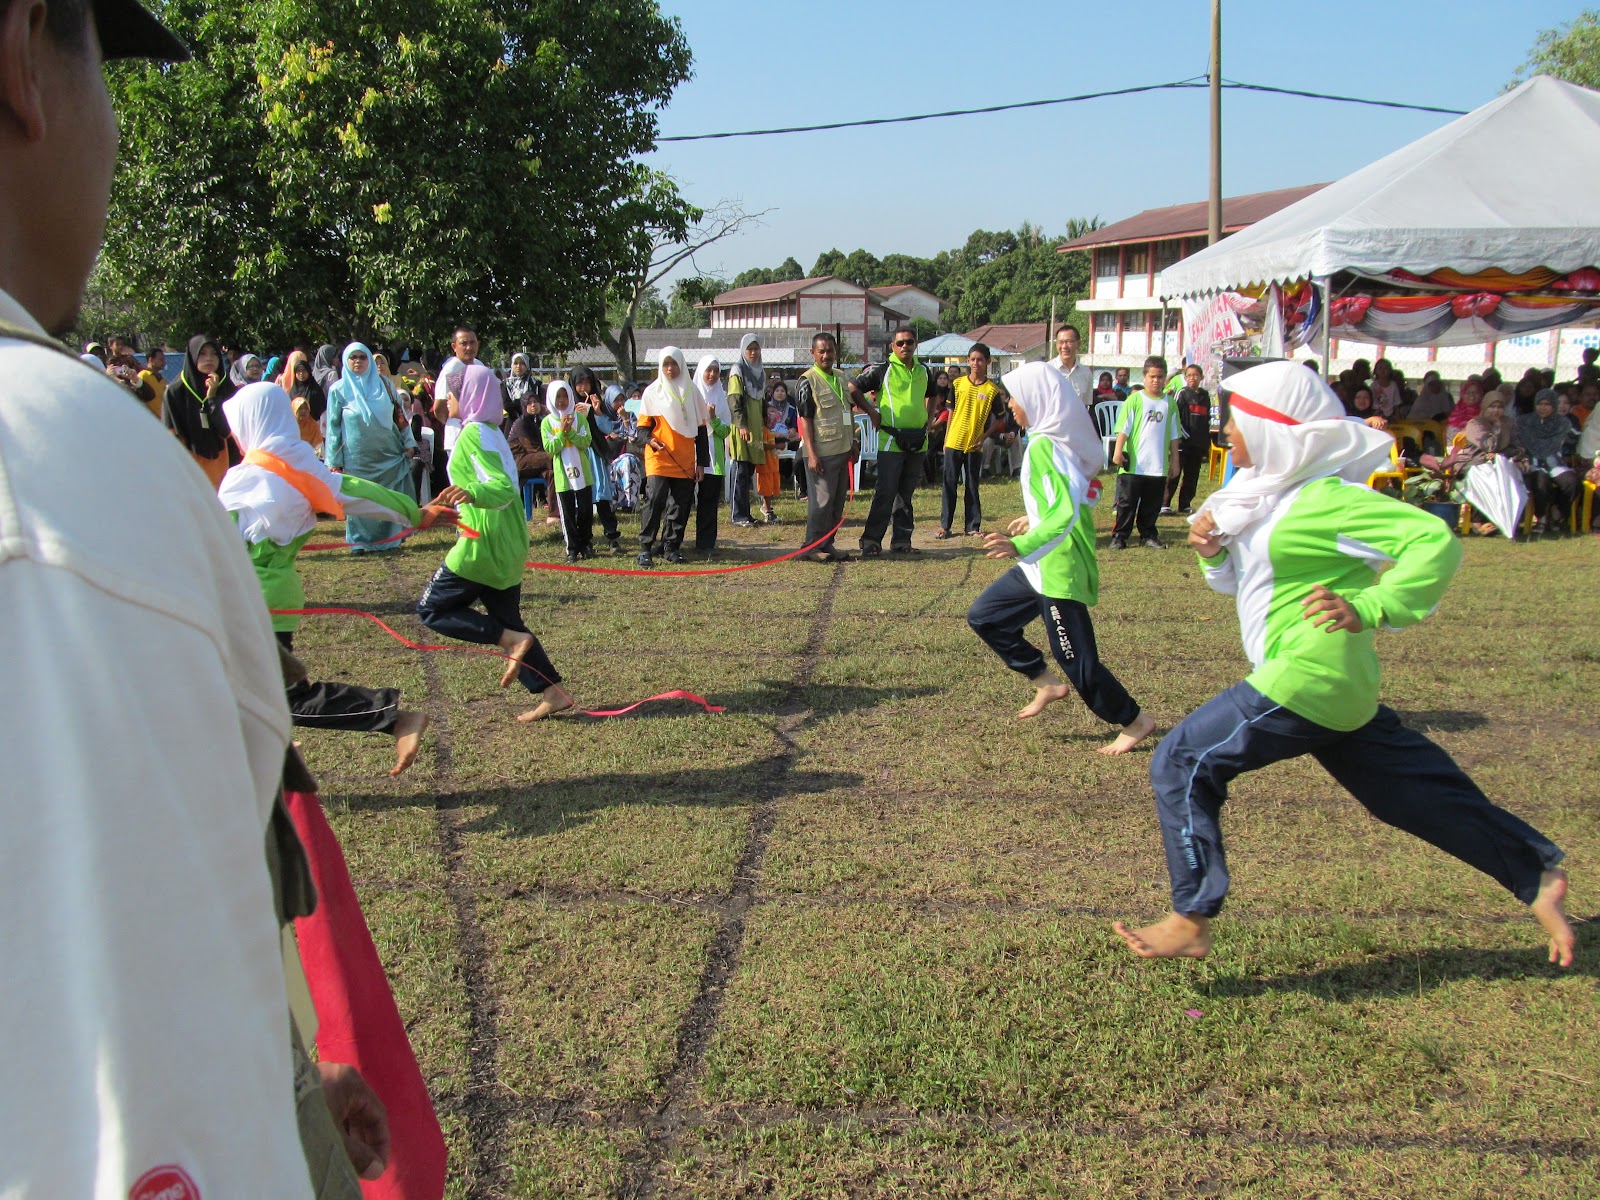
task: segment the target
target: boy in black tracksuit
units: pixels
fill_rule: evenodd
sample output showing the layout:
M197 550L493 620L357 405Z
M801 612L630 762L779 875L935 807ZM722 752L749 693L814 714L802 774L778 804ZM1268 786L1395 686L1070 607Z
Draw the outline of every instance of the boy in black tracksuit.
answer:
M1173 406L1180 423L1183 435L1179 447L1179 474L1168 478L1161 514L1171 514L1174 495L1178 496L1178 510L1186 515L1191 512L1200 471L1208 459L1211 442L1211 399L1207 390L1201 386L1202 372L1199 366L1191 364L1184 369L1185 386L1175 396Z

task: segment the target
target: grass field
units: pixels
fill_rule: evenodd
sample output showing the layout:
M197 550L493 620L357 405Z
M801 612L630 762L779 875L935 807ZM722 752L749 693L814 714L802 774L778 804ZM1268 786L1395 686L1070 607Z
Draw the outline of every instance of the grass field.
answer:
M921 558L826 566L797 562L713 579L647 580L530 571L523 610L582 703L605 708L681 686L728 707L722 716L667 702L619 719L516 724L527 694L496 689L497 664L472 654L413 654L360 620L309 618L296 644L317 677L396 686L435 719L415 769L390 781L391 742L378 736L299 731L445 1124L455 1197L1483 1197L1600 1196L1600 935L1581 925L1577 966L1558 973L1525 909L1481 875L1372 820L1310 761L1286 763L1240 781L1226 813L1234 887L1211 959L1177 963L1134 960L1110 933L1113 918L1154 919L1168 909L1166 875L1148 782L1149 747L1117 760L1090 753L1111 734L1073 699L1024 725L1012 716L1031 693L975 640L962 617L978 591L1005 569L963 541L933 542L937 495L919 492ZM1593 605L1598 541L1521 545L1471 538L1462 572L1434 619L1382 639L1386 701L1456 756L1489 792L1568 850L1574 915L1596 913L1595 683L1600 645ZM1246 671L1231 602L1205 589L1189 551L1101 550L1101 655L1164 729ZM309 602L366 607L415 637L414 603L449 539L430 532L382 559L303 558ZM798 545L804 503L787 500L781 528L744 531L728 562ZM990 527L1021 511L1015 484L985 488ZM559 559L559 545L540 528L532 556ZM863 500L839 541L853 548Z

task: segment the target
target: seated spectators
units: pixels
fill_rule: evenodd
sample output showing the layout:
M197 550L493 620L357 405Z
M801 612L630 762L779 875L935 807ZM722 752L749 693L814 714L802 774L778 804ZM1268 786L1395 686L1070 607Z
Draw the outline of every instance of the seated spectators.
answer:
M1099 376L1093 399L1096 403L1109 400L1115 400L1119 398L1115 389L1111 372L1107 371L1102 371Z
M1454 403L1448 391L1444 386L1439 371L1429 370L1423 376L1421 387L1407 414L1408 419L1419 422L1434 421L1447 418Z
M1502 391L1497 389L1486 394L1480 410L1463 428L1464 444L1447 458L1446 464L1463 475L1499 456L1509 457L1521 470L1527 466L1527 458L1517 442L1514 420L1508 413L1508 399ZM1472 529L1481 534L1493 534L1497 529L1491 522L1475 522ZM1502 531L1514 538L1516 530ZM1463 403L1466 390L1463 386Z
M1374 374L1369 385L1373 410L1386 419L1394 419L1402 405L1402 387L1400 379L1396 377L1392 364L1387 358L1381 358L1376 361Z
M1530 414L1534 411L1536 396L1543 387L1542 372L1536 368L1529 368L1515 386L1513 394L1513 412L1515 416Z
M1579 483L1579 476L1569 463L1567 454L1571 425L1555 411L1557 396L1553 389L1545 388L1536 393L1533 411L1516 417L1516 441L1527 457L1524 479L1531 495L1538 533L1564 533L1568 531L1568 518Z
M989 475L1007 477L1019 475L1025 449L1020 429L1007 406L991 428L990 435L983 445L982 470Z

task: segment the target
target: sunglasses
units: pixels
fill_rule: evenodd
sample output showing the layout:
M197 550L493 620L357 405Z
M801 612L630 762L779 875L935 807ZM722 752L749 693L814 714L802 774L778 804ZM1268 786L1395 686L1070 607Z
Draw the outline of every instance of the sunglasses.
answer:
M914 339L898 339L893 342L894 347L901 347L914 345L916 344Z

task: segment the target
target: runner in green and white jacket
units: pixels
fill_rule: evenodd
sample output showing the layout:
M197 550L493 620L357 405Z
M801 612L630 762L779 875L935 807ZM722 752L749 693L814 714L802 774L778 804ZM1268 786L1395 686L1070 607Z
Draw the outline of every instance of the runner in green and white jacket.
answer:
M1213 589L1235 596L1245 648L1254 669L1250 676L1193 712L1160 743L1150 767L1172 883L1173 913L1138 931L1115 925L1134 953L1147 957L1203 957L1211 946L1210 922L1220 911L1229 884L1218 816L1233 777L1287 758L1309 753L1375 817L1423 839L1489 875L1528 905L1549 936L1550 961L1570 966L1576 941L1562 909L1567 885L1560 849L1522 820L1493 805L1446 753L1379 703L1374 629L1414 625L1434 611L1461 560L1460 546L1438 518L1357 484L1388 456L1390 437L1346 418L1341 403L1320 379L1295 362L1278 362L1247 369L1230 380L1232 417L1226 430L1237 472L1194 516L1190 535Z
M1029 433L1022 469L1022 493L1027 514L1013 521L1005 533L986 534L984 546L989 558L1019 557L1022 561L984 590L968 612L969 626L1005 663L1035 684L1035 698L1017 714L1022 720L1037 716L1049 704L1075 691L1098 717L1123 729L1100 753L1123 755L1154 729L1154 723L1099 658L1089 608L1097 602L1098 579L1092 511L1101 490L1095 475L1104 450L1091 416L1066 378L1049 363L1030 363L1003 377L1014 419ZM1026 640L1021 630L1042 616L1051 651L1067 681L1047 670L1041 651Z

